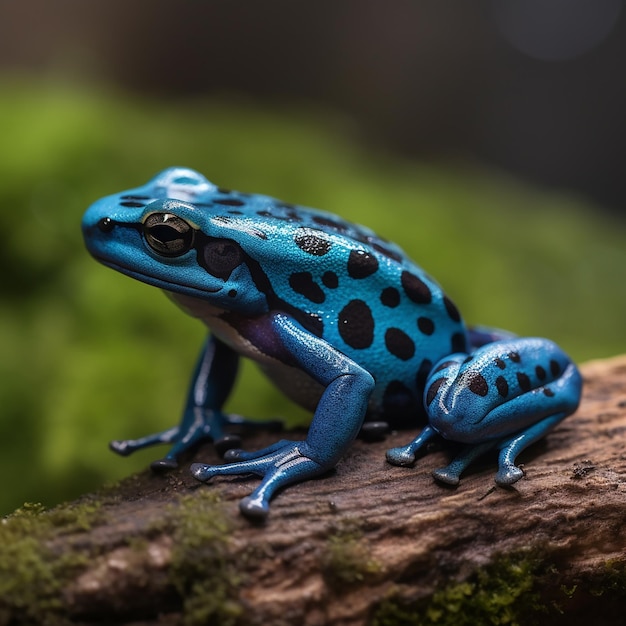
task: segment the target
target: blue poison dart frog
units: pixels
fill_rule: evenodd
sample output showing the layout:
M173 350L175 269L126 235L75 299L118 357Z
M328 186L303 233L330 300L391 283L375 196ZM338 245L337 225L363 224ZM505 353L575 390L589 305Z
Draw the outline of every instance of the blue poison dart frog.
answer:
M153 444L173 444L166 456L151 465L156 470L176 467L179 456L201 440L212 440L226 452L224 465L192 464L191 471L200 482L217 475L257 474L263 478L259 486L239 504L242 512L251 517L266 517L271 497L279 488L323 474L335 466L362 428L377 430L383 422L393 427L426 424L420 435L407 445L387 451L387 460L394 465L411 465L422 448L436 435L465 445L450 465L433 473L438 481L457 485L460 475L475 458L494 447L500 452L496 484L509 486L524 475L514 462L518 454L578 408L582 378L573 362L551 340L516 337L503 331L466 327L457 308L437 284L396 245L333 214L294 205L267 196L230 191L217 187L192 169L169 168L144 185L97 201L85 213L82 225L87 248L99 262L161 289L186 312L204 321L210 332L197 364L180 424L166 431L135 440L111 442L112 450L124 455ZM243 419L221 412L235 379L239 356L250 357L289 398L314 412L305 441L282 440L258 452L244 452L226 427Z

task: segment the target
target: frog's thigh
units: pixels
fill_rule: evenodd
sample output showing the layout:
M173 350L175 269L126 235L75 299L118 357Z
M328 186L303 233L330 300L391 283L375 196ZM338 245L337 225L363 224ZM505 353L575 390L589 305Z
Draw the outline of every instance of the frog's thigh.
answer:
M447 439L467 443L479 443L494 439L506 438L549 417L559 415L561 419L575 410L580 399L581 379L576 366L551 341L532 338L494 343L477 350L471 358L462 359L463 355L455 355L446 365L446 369L436 368L428 382L426 401L431 426Z

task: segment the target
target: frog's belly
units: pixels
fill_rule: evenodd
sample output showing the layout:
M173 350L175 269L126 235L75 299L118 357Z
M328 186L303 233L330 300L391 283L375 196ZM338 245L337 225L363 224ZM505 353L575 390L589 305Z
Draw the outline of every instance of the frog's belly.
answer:
M314 412L324 391L324 387L301 370L283 364L276 361L274 363L264 362L259 364L260 369L273 382L275 386L291 400L303 408ZM378 393L374 392L369 400L365 420L379 420L388 417L392 418L394 427L401 426L413 425L418 414L418 409L411 411L411 418L408 423L393 421L393 415L385 416Z
M314 411L325 388L300 369L287 365L279 360L264 353L248 339L220 317L223 311L209 305L204 301L178 294L167 295L189 314L202 320L210 329L215 336L239 354L256 362L265 375L288 397L293 401L304 408Z
M216 337L239 354L256 362L265 375L290 399L307 410L314 411L324 391L324 387L301 369L288 365L264 352L220 316L222 312L197 299L175 294L171 298L188 313L200 319L206 324ZM421 405L417 397L411 398L409 402L403 397L397 408L385 402L384 393L388 381L383 373L371 372L377 380L377 385L368 402L367 419L388 419L397 426L413 424L420 413Z
M275 386L291 400L300 406L313 412L315 409L324 391L324 387L301 370L285 365L277 361L271 362L258 363L260 368L267 377L272 381Z
M324 391L325 387L299 368L294 367L266 354L227 323L218 317L209 317L204 320L216 337L241 355L254 361L269 380L283 393L291 400L303 408L314 412ZM371 419L380 419L383 411L380 395L381 390L377 388L370 398L368 405L367 417Z
M261 370L274 384L283 393L291 400L305 409L314 411L325 388L299 368L288 365L277 359L264 353L256 346L224 321L218 318L212 318L205 321L215 335L223 342L241 355L255 361Z

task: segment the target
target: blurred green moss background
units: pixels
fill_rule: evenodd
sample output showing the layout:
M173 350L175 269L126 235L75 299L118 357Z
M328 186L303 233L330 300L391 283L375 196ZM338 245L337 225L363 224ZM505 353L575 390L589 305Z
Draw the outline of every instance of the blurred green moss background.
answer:
M201 325L180 312L156 290L98 265L84 250L79 224L84 208L99 197L141 184L165 167L177 164L196 168L220 186L273 195L292 202L326 209L368 226L396 242L443 285L470 322L505 327L523 335L544 335L556 340L579 361L626 352L626 229L619 219L578 198L526 186L500 174L463 163L427 163L401 160L356 143L348 123L321 110L261 109L233 100L197 100L169 103L7 80L0 84L0 188L2 295L0 302L0 476L0 515L30 500L50 505L142 468L161 453L153 449L123 460L107 450L108 440L138 436L169 427L178 421L190 373L205 332ZM254 417L282 416L294 423L305 423L307 414L290 405L247 363L227 408Z

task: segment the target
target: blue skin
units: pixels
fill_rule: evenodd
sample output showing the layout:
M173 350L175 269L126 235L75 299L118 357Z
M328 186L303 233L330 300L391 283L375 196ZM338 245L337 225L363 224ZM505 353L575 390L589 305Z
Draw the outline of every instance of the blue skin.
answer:
M180 425L166 431L135 440L112 442L111 448L122 455L158 443L173 444L166 456L151 465L156 470L176 467L181 455L203 440L213 440L225 453L226 465L192 464L192 475L204 482L217 475L254 473L262 477L261 485L239 504L242 512L251 517L266 517L272 495L281 487L322 474L334 467L363 426L384 422L394 427L409 426L421 421L428 424L411 444L387 451L390 464L411 465L420 449L436 435L467 445L458 458L434 474L438 480L454 485L471 461L492 447L500 450L497 484L510 485L523 475L515 465L516 456L578 407L582 380L573 362L556 346L546 339L521 339L503 331L484 328L466 329L457 309L433 280L398 248L367 229L328 213L284 203L270 197L221 190L193 170L171 167L143 186L99 200L88 209L82 223L86 245L93 256L107 266L164 290L183 310L205 322L211 332L198 362ZM232 387L240 355L253 359L283 392L315 413L305 441L282 441L255 453L235 449L238 439L228 434L227 425L242 423L242 418L221 412Z

